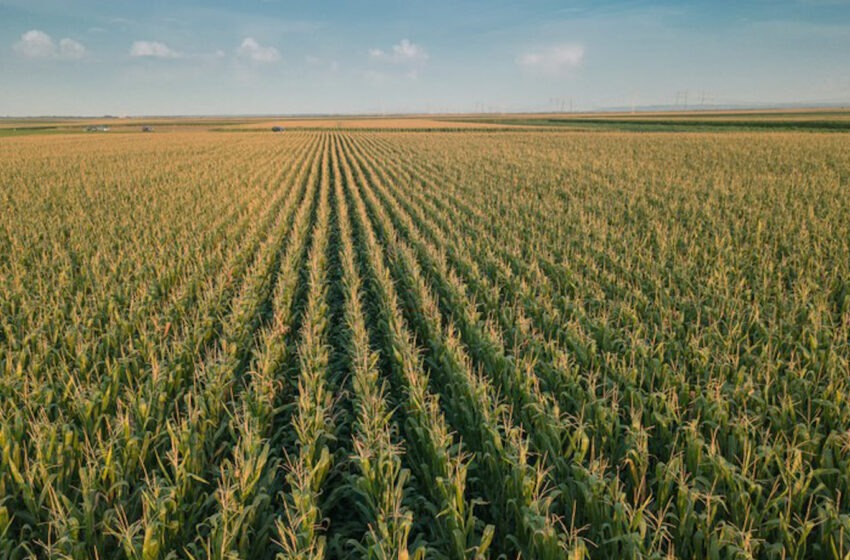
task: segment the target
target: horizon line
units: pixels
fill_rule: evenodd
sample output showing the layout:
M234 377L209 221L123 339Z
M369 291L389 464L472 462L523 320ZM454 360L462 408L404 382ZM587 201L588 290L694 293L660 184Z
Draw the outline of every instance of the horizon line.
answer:
M591 115L603 113L627 113L631 114L666 113L714 113L732 111L767 112L781 110L807 110L850 109L850 100L838 102L794 102L751 104L725 104L684 106L668 104L629 106L616 106L585 110L562 111L544 110L466 111L430 112L370 112L348 113L321 112L289 113L204 113L138 114L66 115L57 114L25 115L0 115L0 120L25 119L127 119L172 118L386 118L409 117L495 116L506 115Z

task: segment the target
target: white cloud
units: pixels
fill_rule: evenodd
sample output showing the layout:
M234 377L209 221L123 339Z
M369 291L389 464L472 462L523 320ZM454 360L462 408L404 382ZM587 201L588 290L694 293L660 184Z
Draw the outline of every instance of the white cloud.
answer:
M392 47L392 52L388 53L378 48L373 48L368 51L371 59L395 63L424 63L429 57L425 50L419 45L413 43L407 39L403 39L397 44Z
M60 58L79 60L85 55L86 51L85 47L80 43L68 38L64 38L60 40L59 47L59 54Z
M262 46L253 37L247 37L242 42L240 46L237 50L238 55L249 59L256 62L260 62L269 63L278 61L280 58L280 53L276 48L269 46Z
M565 75L581 65L584 59L585 51L583 45L558 45L524 54L517 59L517 63L522 67L538 73L554 76L560 76Z
M170 59L179 58L179 54L164 43L155 41L135 41L132 45L130 51L130 56L135 57L144 57L166 59Z
M41 30L30 30L23 34L18 42L13 46L13 50L21 56L34 59L50 59L77 60L85 57L86 49L82 44L69 38L64 38L59 41L58 49L51 36Z
M15 44L13 48L18 53L29 58L50 58L55 56L56 49L51 37L47 34L39 30L30 30L22 35L20 41Z

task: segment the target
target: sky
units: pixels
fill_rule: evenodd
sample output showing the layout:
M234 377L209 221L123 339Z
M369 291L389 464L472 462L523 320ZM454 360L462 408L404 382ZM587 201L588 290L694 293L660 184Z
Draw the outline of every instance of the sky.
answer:
M661 105L693 108L728 105L850 103L850 0L639 1L573 0L409 0L299 0L0 0L0 116L322 114L570 110L581 111Z

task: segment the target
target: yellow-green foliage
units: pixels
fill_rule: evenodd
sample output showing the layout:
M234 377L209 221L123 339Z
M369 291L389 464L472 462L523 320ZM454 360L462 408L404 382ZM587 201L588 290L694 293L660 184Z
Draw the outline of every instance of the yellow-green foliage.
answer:
M0 139L0 558L499 558L850 558L850 138L845 134L773 132L667 133L536 131L393 132L327 130L280 134L208 132L10 137Z

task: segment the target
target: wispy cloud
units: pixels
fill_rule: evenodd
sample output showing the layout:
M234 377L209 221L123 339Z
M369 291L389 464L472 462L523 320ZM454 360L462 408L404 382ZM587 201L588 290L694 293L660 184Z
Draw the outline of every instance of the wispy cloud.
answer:
M403 63L422 62L427 61L429 57L426 51L419 45L413 43L407 39L403 39L397 44L392 46L391 52L386 52L379 48L373 48L369 50L369 56L374 60L396 63Z
M164 43L155 41L136 41L132 44L129 55L135 57L166 59L172 59L179 58L180 54L172 49Z
M565 44L548 47L523 54L517 60L518 65L533 72L552 76L560 76L567 75L582 64L585 54L585 49L582 45L572 44Z
M86 53L85 47L80 43L69 38L62 38L59 43L59 58L78 60L84 57Z
M240 46L237 50L237 54L242 57L249 59L255 62L268 63L276 62L280 60L280 53L276 48L269 46L264 46L260 44L252 37L246 37L242 42Z
M16 53L27 58L36 59L79 60L85 56L86 50L82 44L70 38L62 38L57 45L49 34L39 30L33 29L23 34L18 42L14 44L13 49Z

